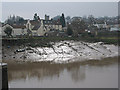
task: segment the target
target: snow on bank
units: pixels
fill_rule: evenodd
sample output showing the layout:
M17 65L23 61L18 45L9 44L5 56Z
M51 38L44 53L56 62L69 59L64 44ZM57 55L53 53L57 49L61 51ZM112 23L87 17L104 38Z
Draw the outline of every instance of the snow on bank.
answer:
M118 46L105 44L101 42L94 43L90 43L79 41L78 42L72 41L60 41L62 42L51 43L53 44L52 47L48 48L50 47L38 47L34 48L30 47L26 47L24 52L19 52L15 53L13 59L17 60L32 61L49 61L61 63L64 62L80 61L87 60L95 59L99 60L103 58L118 56ZM13 55L9 55L11 56ZM10 58L12 57L8 57Z

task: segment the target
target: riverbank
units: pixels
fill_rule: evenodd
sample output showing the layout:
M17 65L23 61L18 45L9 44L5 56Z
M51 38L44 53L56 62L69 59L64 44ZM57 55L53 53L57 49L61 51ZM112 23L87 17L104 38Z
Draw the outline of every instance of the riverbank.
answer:
M50 42L45 46L39 46L33 47L29 45L23 45L17 46L19 45L13 45L9 46L9 47L5 45L2 49L3 49L3 60L11 60L27 62L48 62L63 63L74 62L78 61L91 60L100 60L104 58L113 57L118 56L118 45L110 44L106 44L102 42L97 42L93 43L81 41L76 41L70 40L68 41ZM34 42L33 44L35 44Z
M47 47L45 46L49 47L52 46L48 43L53 42L68 41L72 41L70 40L77 41L81 41L93 43L98 42L104 42L106 44L110 44L119 45L119 43L120 37L116 36L111 37L113 36L107 37L103 36L95 37L86 36L82 37L36 37L22 38L3 38L2 41L3 46L6 45L12 45L12 46L16 45L21 46L19 45L24 45L34 47L45 47L43 46Z

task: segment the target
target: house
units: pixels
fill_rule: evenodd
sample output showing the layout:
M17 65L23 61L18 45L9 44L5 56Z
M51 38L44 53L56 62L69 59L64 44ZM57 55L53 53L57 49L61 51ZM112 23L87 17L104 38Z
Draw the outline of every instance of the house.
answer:
M44 25L43 27L43 21L41 20L42 21L29 20L28 21L26 25L27 30L30 32L29 35L36 36L44 36L46 29Z
M27 35L27 31L26 26L22 25L18 25L14 24L13 25L5 24L2 26L2 36L6 36L6 33L3 31L8 27L10 27L12 30L12 35L13 37L20 36Z
M12 37L13 36L22 36L27 35L27 30L25 25L12 25L13 29Z
M106 25L106 21L105 23L101 23L93 24L93 26L95 26L99 29L108 29L109 28L107 24Z
M114 24L116 25L111 25L110 30L111 31L120 31L120 25L118 24Z
M10 27L12 30L12 36L14 37L27 35L32 36L43 36L47 34L47 32L53 31L54 30L61 31L65 28L62 28L62 26L60 22L61 21L55 21L51 19L50 21L49 16L45 15L45 19L31 20L25 20L21 23L16 23L10 24L6 23L8 24L3 24L2 27L2 36L6 36L6 33L3 31L8 27Z
M76 20L80 20L81 22L82 18L80 17L76 17L78 16L74 17L70 20L72 21Z
M26 25L27 30L28 30L32 33L29 33L29 35L36 36L42 36L46 35L46 33L52 30L57 30L62 31L63 29L61 23L58 21L49 20L49 16L45 15L45 19L41 19L36 21L37 20L28 20L27 24Z

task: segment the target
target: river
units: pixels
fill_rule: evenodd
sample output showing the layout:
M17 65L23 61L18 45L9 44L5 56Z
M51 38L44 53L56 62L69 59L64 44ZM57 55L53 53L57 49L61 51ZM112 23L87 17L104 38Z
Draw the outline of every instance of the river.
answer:
M8 72L9 88L118 88L118 62L117 57L113 57L115 58L108 58L100 60L91 60L83 62L75 62L59 64L59 63L43 62L33 62L35 63L29 62L20 62L8 61L7 59L8 67Z

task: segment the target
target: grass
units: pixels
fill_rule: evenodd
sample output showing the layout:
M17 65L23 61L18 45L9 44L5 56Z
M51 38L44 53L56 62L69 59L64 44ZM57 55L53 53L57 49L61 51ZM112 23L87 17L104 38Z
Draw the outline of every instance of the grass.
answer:
M3 40L5 39L2 40L3 45L24 45L34 47L51 47L53 46L49 43L51 42L57 42L67 40L81 41L90 42L94 42L92 43L97 42L104 42L106 44L118 44L119 40L120 37L114 36L115 37L109 36L105 37L107 36L99 36L95 37L86 35L87 36L75 37L66 37L68 36L64 37L30 37L26 39L27 38L17 39L13 40L15 39L6 40L8 39Z

